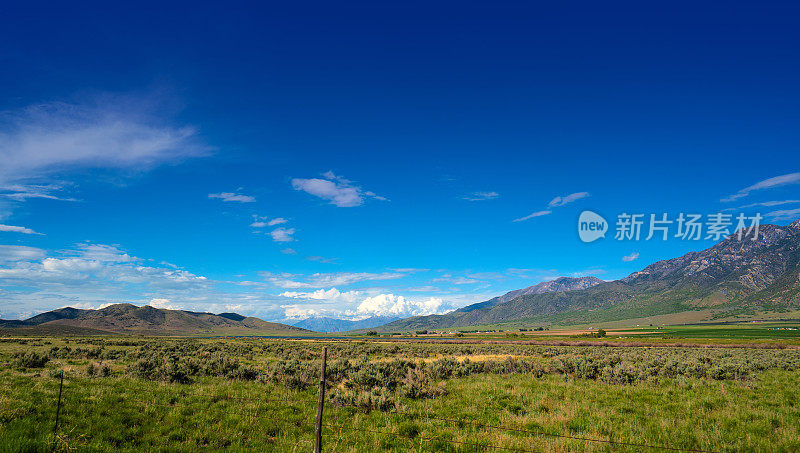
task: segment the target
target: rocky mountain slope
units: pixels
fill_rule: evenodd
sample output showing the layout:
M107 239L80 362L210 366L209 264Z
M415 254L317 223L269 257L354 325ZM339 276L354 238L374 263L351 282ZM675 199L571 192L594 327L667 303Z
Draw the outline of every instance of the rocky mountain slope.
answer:
M604 282L596 277L587 276L574 278L570 277L560 277L554 280L544 282L521 289L511 291L502 295L486 301L470 305L457 310L455 312L469 312L480 309L493 307L493 306L508 302L524 295L579 290L588 288Z
M680 257L657 262L620 280L605 282L580 290L520 294L509 301L498 303L495 299L447 314L408 318L382 327L388 331L445 328L496 323L524 319L542 323L557 322L563 324L630 319L649 316L696 310L713 309L715 316L795 309L800 309L800 220L786 226L761 225L758 240L748 237L740 241L735 233L708 249L688 253Z
M293 334L308 333L308 330L283 324L268 322L252 317L247 317L233 313L214 314L177 310L160 309L149 306L138 307L131 304L116 304L97 310L87 309L63 308L40 314L23 321L0 321L0 331L55 333L64 332L70 333L103 334L189 335L206 334L223 335Z

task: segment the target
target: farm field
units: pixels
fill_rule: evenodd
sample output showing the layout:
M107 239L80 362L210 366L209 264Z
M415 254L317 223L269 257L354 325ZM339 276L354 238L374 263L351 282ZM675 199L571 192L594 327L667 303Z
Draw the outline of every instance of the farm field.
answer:
M323 434L324 451L664 451L657 447L709 451L798 451L800 445L800 351L795 346L754 344L749 347L658 347L558 346L531 344L471 344L368 340L195 339L106 337L102 338L7 338L0 340L0 451L214 450L224 448L241 451L310 451L313 441L321 347L328 346L327 387ZM57 434L53 435L61 369L65 377Z

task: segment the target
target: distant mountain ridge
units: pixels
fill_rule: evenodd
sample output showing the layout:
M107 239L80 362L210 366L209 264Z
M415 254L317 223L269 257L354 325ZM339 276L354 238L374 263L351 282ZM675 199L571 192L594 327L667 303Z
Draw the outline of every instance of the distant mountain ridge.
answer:
M278 323L267 322L255 317L247 317L234 313L215 314L177 310L160 309L148 305L140 307L130 304L116 304L100 309L79 309L68 307L46 312L21 321L0 320L0 332L7 329L19 332L62 332L93 334L134 334L157 335L187 335L204 334L227 335L288 334L309 333L306 329Z
M543 282L521 289L511 291L490 300L470 305L456 310L456 312L469 312L479 309L492 307L515 299L523 295L534 294L541 294L549 292L569 291L585 289L592 287L603 282L603 280L590 276L576 278L570 277L560 277L550 281Z
M375 316L357 321L339 319L327 317L312 317L302 320L286 323L294 326L318 332L333 333L361 329L366 329L375 327L399 320L399 317L383 316Z
M628 319L701 310L713 310L715 317L762 311L800 309L800 220L785 226L761 224L757 241L748 237L739 242L736 232L708 249L688 253L679 257L654 263L620 280L604 282L582 289L521 294L501 304L497 298L442 315L418 316L381 326L388 331L446 328L498 323L519 320L544 323L558 322L563 325Z

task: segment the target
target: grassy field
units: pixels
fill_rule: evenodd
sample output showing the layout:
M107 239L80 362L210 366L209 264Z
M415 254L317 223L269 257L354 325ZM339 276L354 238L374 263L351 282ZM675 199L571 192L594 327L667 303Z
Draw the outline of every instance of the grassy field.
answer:
M195 339L102 337L98 338L0 338L0 451L182 451L215 450L310 451L313 438L320 351L324 344L329 350L324 434L325 450L343 452L382 451L660 451L652 446L709 451L800 451L800 350L791 345L756 343L740 348L705 344L682 347L625 347L597 344L557 346L533 343L509 344L484 343L430 342L377 338L366 340ZM65 375L59 430L53 434L60 371ZM663 333L676 337L682 328Z

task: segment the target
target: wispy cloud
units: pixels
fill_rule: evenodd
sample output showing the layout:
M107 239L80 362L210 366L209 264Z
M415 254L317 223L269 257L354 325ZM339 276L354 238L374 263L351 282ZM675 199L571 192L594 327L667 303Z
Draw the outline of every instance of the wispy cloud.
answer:
M550 210L541 210L543 211L538 211L523 217L519 218L513 220L513 222L518 222L528 220L532 218L544 216L551 214L553 212Z
M490 191L492 192L473 192L461 198L468 201L483 201L496 199L500 196L498 192Z
M765 217L773 221L777 221L794 220L800 217L800 208L797 209L783 210L778 210L774 211L764 214L764 218Z
M292 236L295 232L295 228L277 228L269 233L272 238L274 242L291 242L295 240Z
M0 224L0 232L13 232L25 234L36 234L40 235L43 233L38 233L33 230L29 228L18 226L6 225Z
M326 273L317 273L309 275L282 273L260 272L261 277L271 284L278 287L287 289L300 288L318 288L338 286L343 286L366 281L397 279L405 276L405 274L393 272L372 273L366 272L348 272Z
M548 208L560 207L578 200L584 198L591 196L588 192L578 192L563 196L557 196L548 203Z
M338 207L354 207L362 205L366 198L371 198L386 201L386 198L378 195L370 191L364 191L361 187L357 186L350 181L334 174L330 171L321 175L326 179L315 178L307 179L295 178L291 180L292 187L296 190L302 191L323 199L327 200L332 204Z
M35 198L68 201L74 201L76 199L54 195L65 188L66 184L60 183L52 183L50 184L11 184L0 186L0 196L17 201L24 201Z
M781 200L779 201L771 201L755 203L750 204L742 206L738 209L742 209L756 207L772 207L781 205L788 204L800 203L800 200Z
M248 203L256 201L255 197L247 195L237 193L229 192L220 192L222 193L209 194L207 198L214 199L220 199L225 202L231 202Z
M0 245L0 262L31 260L35 260L43 258L46 254L45 250L37 248L25 246L20 246Z
M630 254L622 257L622 261L626 262L630 262L635 260L639 258L639 252L634 252Z
M480 280L475 279L461 276L453 276L446 274L440 277L430 280L433 282L446 282L454 284L459 285L473 284L480 283Z
M90 97L78 102L47 102L33 105L17 110L0 112L0 190L3 197L22 202L31 198L64 199L59 193L64 184L50 182L55 174L63 175L70 171L87 168L129 169L140 172L163 162L207 154L211 148L201 143L196 126L170 125L172 121L161 113L165 111L152 96L129 96L105 94Z
M519 222L528 220L534 218L548 215L552 213L552 209L566 205L580 199L591 196L588 192L578 192L563 196L557 196L550 201L547 206L547 209L534 212L526 216L512 220L514 222Z
M339 258L328 258L321 256L309 256L305 258L310 261L313 261L326 264L333 264L337 262Z
M288 220L284 218L280 217L269 220L267 216L263 216L253 215L254 222L249 225L255 228L260 228L268 226L273 226L283 224L288 222Z
M347 291L343 292L334 287L329 289L320 289L315 291L309 292L286 291L278 295L296 299L304 299L321 300L341 302L355 302L363 297L361 291Z
M779 187L787 185L800 183L800 172L772 177L758 182L741 190L736 193L721 199L722 202L729 202L748 196L751 192L761 190Z

